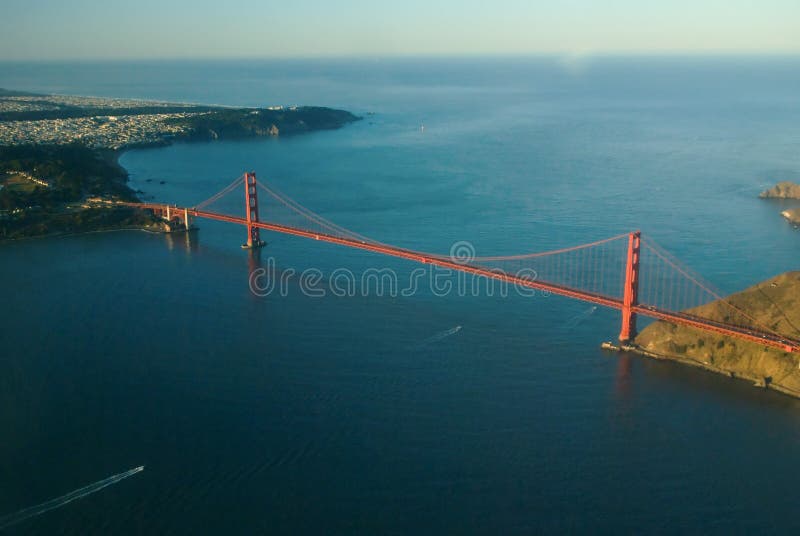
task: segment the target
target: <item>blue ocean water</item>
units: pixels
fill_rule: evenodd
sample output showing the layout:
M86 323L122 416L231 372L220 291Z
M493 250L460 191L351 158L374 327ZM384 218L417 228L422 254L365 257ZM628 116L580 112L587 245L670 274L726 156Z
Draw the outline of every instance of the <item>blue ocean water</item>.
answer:
M280 271L392 268L404 279L416 268L408 263L294 238L268 235L269 246L254 258L241 250L242 228L203 221L199 233L190 237L111 233L17 243L0 248L0 281L7 314L0 326L0 430L0 517L142 464L148 468L138 476L15 527L20 533L202 532L351 533L709 532L795 529L793 463L800 460L799 402L725 378L671 364L600 353L598 343L618 333L618 313L555 297L437 296L424 288L412 296L308 297L294 279L286 295L254 296L247 285L251 269L273 260ZM800 60L793 58L661 58L526 58L24 64L1 64L0 87L35 91L253 106L311 104L349 109L365 119L344 129L288 138L191 144L126 152L120 161L146 196L179 204L197 204L247 169L331 220L375 239L411 248L446 253L457 240L470 240L480 255L518 253L573 245L639 229L727 293L799 266L800 234L779 217L781 204L756 199L758 192L780 179L800 179Z

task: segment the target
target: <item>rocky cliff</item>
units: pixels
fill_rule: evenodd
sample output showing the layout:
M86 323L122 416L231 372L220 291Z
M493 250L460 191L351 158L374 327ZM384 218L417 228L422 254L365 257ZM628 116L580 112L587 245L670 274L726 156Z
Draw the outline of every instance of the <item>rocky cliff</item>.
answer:
M764 198L795 199L800 199L800 185L789 181L785 181L777 184L773 187L761 193L759 197Z

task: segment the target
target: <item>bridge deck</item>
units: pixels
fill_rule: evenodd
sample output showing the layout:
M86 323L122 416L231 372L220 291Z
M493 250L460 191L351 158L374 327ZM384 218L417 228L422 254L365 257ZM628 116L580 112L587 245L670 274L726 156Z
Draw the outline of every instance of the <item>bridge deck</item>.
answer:
M584 301L615 309L622 309L623 303L621 299L571 288L553 283L515 276L504 272L456 262L445 256L436 256L389 245L340 237L267 222L251 222L253 226L265 230L337 244L349 247L455 270L512 284ZM635 305L632 310L639 315L734 337L789 352L800 353L800 343L771 333L739 326L734 326L680 312L675 312L644 305ZM190 216L234 223L245 226L249 223L243 218L188 208L173 206L170 209L181 215L186 210ZM126 205L145 209L164 210L167 205L159 204L123 203Z

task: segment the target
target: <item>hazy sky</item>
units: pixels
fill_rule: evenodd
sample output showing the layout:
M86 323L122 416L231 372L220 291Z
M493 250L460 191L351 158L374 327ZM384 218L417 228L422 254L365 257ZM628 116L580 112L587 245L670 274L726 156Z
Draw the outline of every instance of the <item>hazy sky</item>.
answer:
M128 0L0 0L0 59L245 57L411 55L432 54L609 53L761 52L800 53L800 0L553 0L545 2L534 0L371 0L291 0L283 2L268 0Z

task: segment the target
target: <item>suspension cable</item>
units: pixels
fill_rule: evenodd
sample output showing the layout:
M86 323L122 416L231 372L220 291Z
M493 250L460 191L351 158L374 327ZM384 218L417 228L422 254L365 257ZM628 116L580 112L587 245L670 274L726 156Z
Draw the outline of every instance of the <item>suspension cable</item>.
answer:
M194 208L199 209L203 208L207 206L216 201L225 195L229 193L237 186L241 184L242 179L243 175L240 175L230 184L224 188L220 191L209 198L197 204Z
M381 244L381 243L336 224L300 204L284 194L279 194L271 188L259 182L258 186L268 193L272 197L284 205L291 210L333 232L357 239L361 241L376 244Z
M768 332L778 336L783 336L783 335L760 322L750 315L737 307L731 303L725 298L699 281L680 266L661 253L654 245L651 239L645 243L651 248L649 249L664 261L704 290L710 294L719 301L723 303L732 309L738 312L751 321L757 326L763 328Z

